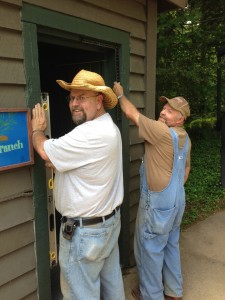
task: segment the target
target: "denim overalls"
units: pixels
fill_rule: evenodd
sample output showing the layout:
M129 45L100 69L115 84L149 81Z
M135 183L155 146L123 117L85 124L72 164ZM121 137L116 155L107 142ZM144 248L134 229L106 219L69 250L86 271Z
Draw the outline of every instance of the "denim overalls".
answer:
M174 148L174 159L172 173L169 184L161 192L152 192L148 187L145 169L145 161L143 161L140 170L140 191L141 195L136 223L135 242L134 248L137 267L139 275L141 293L144 300L164 300L164 294L175 297L182 297L182 278L180 260L179 242L180 232L180 226L185 207L184 175L185 173L186 158L188 150L188 134L183 149L179 149L179 140L175 131L170 127Z

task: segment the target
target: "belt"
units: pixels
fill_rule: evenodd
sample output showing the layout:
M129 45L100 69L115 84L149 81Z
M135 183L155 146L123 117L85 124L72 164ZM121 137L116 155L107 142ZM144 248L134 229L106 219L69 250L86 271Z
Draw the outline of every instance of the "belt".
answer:
M62 223L65 223L70 220L73 221L71 220L76 221L73 223L77 226L80 226L82 224L83 226L92 225L99 223L104 222L104 220L106 220L110 218L118 212L119 208L120 210L121 205L119 205L109 214L105 216L101 217L87 218L69 218L65 216L62 217L61 220Z

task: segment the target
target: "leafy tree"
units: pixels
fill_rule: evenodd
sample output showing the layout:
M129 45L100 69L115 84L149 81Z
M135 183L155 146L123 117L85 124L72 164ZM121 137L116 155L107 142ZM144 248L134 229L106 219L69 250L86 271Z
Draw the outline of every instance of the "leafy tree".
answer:
M224 31L225 33L225 0L219 0L215 1L207 0L189 0L189 4L187 8L163 13L158 17L158 37L157 60L157 79L156 92L157 98L161 95L165 95L169 97L180 95L184 96L190 103L192 115L192 118L207 116L215 116L216 112L217 70L217 51L225 42ZM221 63L221 68L225 71L225 56ZM223 87L221 95L225 96L225 90ZM221 78L225 77L224 71Z

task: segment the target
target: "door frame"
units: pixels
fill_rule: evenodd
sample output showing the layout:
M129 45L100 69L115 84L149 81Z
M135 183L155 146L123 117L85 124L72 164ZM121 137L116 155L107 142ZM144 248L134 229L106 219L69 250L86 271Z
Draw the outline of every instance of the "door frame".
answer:
M22 10L23 33L24 45L24 60L26 83L26 89L25 93L28 107L32 109L37 102L40 102L40 95L41 91L40 84L40 78L38 58L38 36L44 33L70 39L76 39L82 37L86 37L113 44L118 45L119 49L119 74L120 80L123 84L126 95L129 96L128 83L129 85L130 37L128 32L123 31L72 16L64 15L60 13L23 3ZM46 202L47 190L46 192L45 169L44 163L39 156L35 154L35 162L33 170L33 183L34 195L36 247L37 265L38 287L40 299L51 299L51 288L49 262L49 248L48 231L45 229L48 228L48 218ZM124 200L121 213L122 215L122 225L120 237L121 261L122 266L129 266L130 235L129 226L129 123L122 113L121 117L120 128L123 144L123 159L124 181Z

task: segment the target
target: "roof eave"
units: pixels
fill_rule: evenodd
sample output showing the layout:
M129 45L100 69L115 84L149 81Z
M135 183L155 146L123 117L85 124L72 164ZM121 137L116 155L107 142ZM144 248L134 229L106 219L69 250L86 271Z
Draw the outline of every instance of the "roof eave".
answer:
M158 13L160 13L166 11L172 10L180 8L185 8L188 4L188 0L158 0Z

